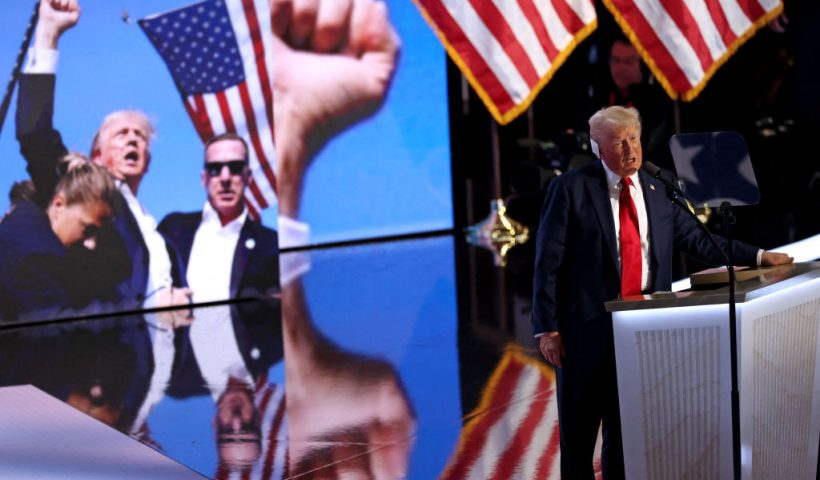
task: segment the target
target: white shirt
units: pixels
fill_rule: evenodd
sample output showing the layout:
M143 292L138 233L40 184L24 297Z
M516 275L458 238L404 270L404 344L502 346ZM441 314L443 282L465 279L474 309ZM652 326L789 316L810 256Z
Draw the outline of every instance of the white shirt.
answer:
M149 255L149 272L146 290L146 307L152 307L151 296L161 289L170 288L172 284L171 263L164 238L157 231L157 221L142 206L132 192L127 184L118 180L118 187L136 221Z
M59 53L57 50L44 48L35 48L33 47L28 50L28 56L23 68L23 72L27 74L56 74L59 57Z
M649 269L650 261L650 248L649 241L648 220L645 203L638 173L636 173L630 176L632 183L630 187L630 193L636 208L637 214L641 248L642 266L641 287L642 291L648 289L650 285ZM605 162L601 161L605 171L606 175L611 206L615 228L615 236L617 244L618 262L620 262L621 255L620 234L620 217L619 213L621 188L621 178L609 169Z
M207 201L203 209L202 218L194 237L187 268L187 278L189 286L193 292L193 299L196 303L229 299L230 294L230 283L234 256L241 230L247 218L247 210L243 208L242 213L235 219L223 226L217 213Z
M229 305L220 305L197 310L196 317L189 328L189 337L197 364L214 401L218 400L226 388L230 377L241 380L251 388L254 384L253 379L246 367L235 335ZM255 350L248 353L253 357L259 358L260 352Z

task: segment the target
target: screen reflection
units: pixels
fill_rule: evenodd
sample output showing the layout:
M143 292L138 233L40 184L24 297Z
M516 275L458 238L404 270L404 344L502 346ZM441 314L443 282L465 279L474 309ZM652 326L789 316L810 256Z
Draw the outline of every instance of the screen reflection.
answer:
M111 427L131 436L209 478L435 478L443 469L458 438L461 420L457 356L455 284L452 238L439 238L283 255L282 293L267 301L249 301L153 315L147 314L0 329L0 385L31 384Z

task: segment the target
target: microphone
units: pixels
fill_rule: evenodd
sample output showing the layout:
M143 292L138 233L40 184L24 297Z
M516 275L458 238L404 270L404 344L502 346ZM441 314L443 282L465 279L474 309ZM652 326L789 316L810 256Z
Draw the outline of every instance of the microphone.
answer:
M679 195L683 195L682 188L682 181L674 178L673 176L650 161L644 161L642 166L651 177L663 183L668 190Z

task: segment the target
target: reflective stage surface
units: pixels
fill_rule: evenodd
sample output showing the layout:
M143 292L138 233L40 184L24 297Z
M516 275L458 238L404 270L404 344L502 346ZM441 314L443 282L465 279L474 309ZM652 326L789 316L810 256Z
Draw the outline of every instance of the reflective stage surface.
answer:
M0 386L30 384L133 439L156 450L190 470L192 478L372 478L377 479L558 478L558 435L552 371L539 358L529 325L533 245L527 244L511 250L506 267L496 267L490 251L464 245L460 237L436 237L294 252L282 255L283 284L281 297L269 303L253 302L197 308L191 317L166 315L128 316L0 329ZM68 476L78 466L66 461L61 477ZM111 464L107 478L117 478L118 466ZM0 433L0 445L13 440Z

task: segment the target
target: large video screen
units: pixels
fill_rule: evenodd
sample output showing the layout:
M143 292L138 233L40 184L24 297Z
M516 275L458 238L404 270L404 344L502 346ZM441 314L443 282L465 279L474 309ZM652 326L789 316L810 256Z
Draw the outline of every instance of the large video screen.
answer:
M410 2L357 2L367 7L340 17L335 35L303 22L294 12L281 10L288 2L209 0L198 2L156 1L82 2L77 25L59 18L77 11L42 10L33 44L42 41L43 21L63 34L57 36L57 56L35 55L18 87L23 139L14 138L18 99L13 99L0 141L4 172L0 179L0 211L11 212L11 192L21 181L34 180L37 209L7 217L2 237L26 256L42 246L26 237L27 221L36 216L44 232L54 230L46 253L62 255L62 248L88 246L88 232L105 221L143 232L130 238L120 232L115 250L98 248L93 262L57 264L46 260L32 267L79 306L101 299L88 285L100 284L108 300L122 298L121 286L129 290L130 302L119 304L122 311L208 301L266 294L278 281L277 248L389 236L451 228L452 216L444 50ZM56 195L55 183L65 172L55 168L57 153L67 151L86 155L113 175L118 191L97 218L85 218L80 238L63 238L48 209ZM144 154L122 154L122 165L100 153L115 135L101 126L111 111L136 110L144 113L154 130ZM12 68L34 5L11 5L0 38L0 57ZM243 214L229 247L221 249L218 235L202 241L198 235L210 221L215 232L237 218L222 211L235 204L238 191L244 199ZM4 275L14 283L2 294L15 298L41 280L32 274L18 275L22 256L13 259ZM151 296L165 289L156 269L172 270L174 286L186 290L154 302ZM202 143L223 132L235 131L245 140L242 147L233 139L205 152ZM165 237L169 258L158 268L153 259L165 256L163 242L144 234L156 226ZM83 315L82 310L43 309L40 318ZM249 235L245 225L256 216L262 223ZM333 2L316 2L320 20ZM89 313L105 313L118 309L103 301L104 307ZM128 169L142 168L135 183ZM55 296L36 292L47 303ZM232 66L223 70L216 58Z
M310 154L301 186L299 210L291 214L309 234L293 239L292 244L323 243L451 228L452 222L449 139L444 50L411 1L387 1L388 24L398 37L390 83L376 111L363 112L354 119L344 119L323 142L306 139L308 149L320 143L322 148ZM147 210L160 221L168 212L200 210L206 198L200 180L202 161L202 143L167 66L137 21L193 4L184 0L128 0L121 2L81 2L80 22L60 38L54 121L68 149L88 153L94 133L105 115L116 109L137 109L146 112L156 127L150 170L140 187L139 197ZM14 134L14 100L0 136L0 154L5 168L0 180L0 212L9 208L8 192L14 182L28 177ZM0 33L0 69L11 70L34 6L28 2L11 2L5 13L4 28ZM298 69L297 81L331 90L338 87L333 82L333 67L325 64L311 75ZM261 212L262 223L276 229L279 204L274 199ZM269 159L275 172L276 158ZM308 50L303 46L293 50Z

